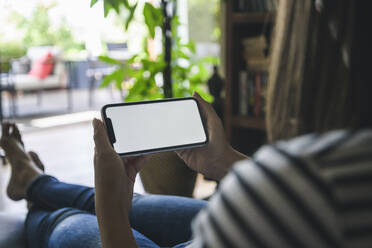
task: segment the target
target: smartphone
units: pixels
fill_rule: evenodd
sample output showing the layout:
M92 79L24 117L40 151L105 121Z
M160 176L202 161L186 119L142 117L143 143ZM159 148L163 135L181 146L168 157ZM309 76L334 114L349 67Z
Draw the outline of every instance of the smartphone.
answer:
M106 127L110 141L117 153L121 156L129 156L138 155L196 147L205 146L208 142L207 130L205 124L201 115L198 103L195 98L189 97L187 98L180 98L150 101L146 101L105 105L101 110L102 118Z

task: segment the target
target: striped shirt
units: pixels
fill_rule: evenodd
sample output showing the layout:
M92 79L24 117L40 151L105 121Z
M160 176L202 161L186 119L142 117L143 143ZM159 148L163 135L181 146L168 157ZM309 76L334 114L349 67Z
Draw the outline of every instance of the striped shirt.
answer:
M219 190L211 200L207 208L201 211L193 222L193 230L194 240L190 247L211 247L215 248L224 247L318 247L372 247L372 130L363 130L359 131L334 131L319 135L308 135L262 147L251 160L241 161L236 164L228 175L222 180Z

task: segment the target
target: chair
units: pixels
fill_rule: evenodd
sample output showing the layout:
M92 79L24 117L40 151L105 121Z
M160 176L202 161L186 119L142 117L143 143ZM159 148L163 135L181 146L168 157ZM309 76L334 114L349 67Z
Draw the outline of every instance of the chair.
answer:
M30 62L31 65L42 56L49 52L53 55L54 61L54 65L53 72L44 79L40 79L36 77L29 75L27 71L25 72L17 73L17 68L19 65L25 58L17 59L12 61L12 67L9 74L9 80L8 90L12 97L11 113L16 116L17 110L17 92L36 92L38 97L37 103L40 105L42 101L42 93L47 90L58 89L63 89L67 90L67 97L68 109L70 110L72 105L71 90L68 84L67 77L67 73L64 62L62 58L62 51L58 47L48 46L40 46L38 47L32 47L28 49L26 57Z

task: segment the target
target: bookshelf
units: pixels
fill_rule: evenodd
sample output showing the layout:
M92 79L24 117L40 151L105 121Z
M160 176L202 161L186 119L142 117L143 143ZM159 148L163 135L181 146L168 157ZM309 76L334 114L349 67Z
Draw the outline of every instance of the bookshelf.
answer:
M241 111L242 85L240 84L242 71L246 71L248 76L258 74L267 76L268 66L262 66L258 69L249 66L248 59L251 64L255 62L255 58L247 58L244 52L245 50L244 40L250 39L258 36L265 37L265 41L270 41L272 29L275 19L275 8L255 10L250 9L246 10L238 9L242 2L250 7L255 4L258 6L259 1L262 6L268 2L273 5L276 0L229 0L224 3L223 9L224 23L223 31L224 35L224 72L226 81L225 90L224 123L227 136L234 148L246 154L250 155L261 145L266 141L266 132L264 114L260 113L256 115L257 111ZM244 87L243 91L247 90Z
M264 118L256 117L237 116L233 116L231 122L232 122L232 126L234 126L242 128L248 128L260 130L265 131L265 122Z

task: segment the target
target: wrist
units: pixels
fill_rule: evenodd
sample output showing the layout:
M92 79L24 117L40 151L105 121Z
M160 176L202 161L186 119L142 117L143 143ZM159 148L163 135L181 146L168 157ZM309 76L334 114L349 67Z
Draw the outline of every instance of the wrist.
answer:
M107 248L122 247L125 243L126 247L137 247L135 240L132 233L130 225L129 216L127 209L122 207L121 204L115 204L109 201L105 201L104 203L97 204L96 208L96 212L100 233L103 248Z
M118 220L118 217L114 220L104 220L111 223L104 225L100 224L99 227L102 244L102 247L105 248L128 247L133 248L138 247L137 245L131 229L129 219Z

